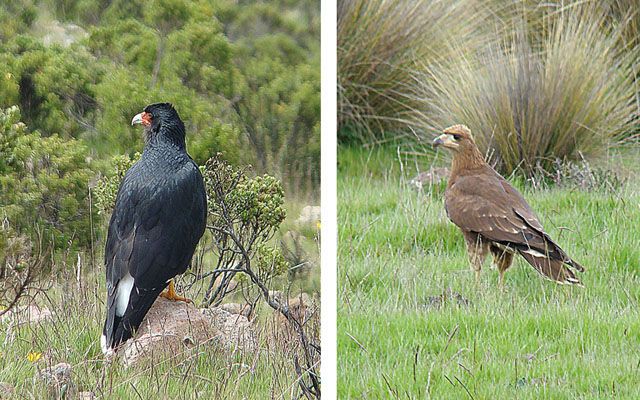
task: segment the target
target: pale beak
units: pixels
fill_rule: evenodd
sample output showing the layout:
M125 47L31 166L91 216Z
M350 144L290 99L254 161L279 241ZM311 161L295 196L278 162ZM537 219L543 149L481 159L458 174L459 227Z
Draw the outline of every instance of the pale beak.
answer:
M439 136L432 142L432 146L436 149L438 146L451 147L457 147L457 145L453 140L451 135L445 133Z
M144 112L143 112L134 116L131 122L131 124L132 126L136 124L142 124L143 122L143 116Z
M444 142L440 137L438 137L432 142L432 146L435 148L436 148L441 145L445 143Z

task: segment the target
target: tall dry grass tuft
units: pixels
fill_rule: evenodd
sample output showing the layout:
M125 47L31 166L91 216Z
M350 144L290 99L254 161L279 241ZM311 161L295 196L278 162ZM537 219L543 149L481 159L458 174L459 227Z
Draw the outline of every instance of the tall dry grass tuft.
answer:
M608 17L608 22L612 25L618 27L622 30L622 44L626 46L635 46L640 44L640 3L636 0L615 0L607 2L597 2L598 5Z
M461 56L457 68L442 67L434 68L424 77L422 98L430 125L441 127L454 123L465 123L471 128L481 150L490 154L500 171L508 174L519 168L529 175L536 167L552 168L555 159L576 159L580 154L597 155L632 129L633 116L636 112L634 71L633 64L637 51L618 47L621 31L613 29L602 30L606 15L593 9L576 9L567 10L549 19L541 43L533 43L525 24L518 35L508 43L499 46L473 60Z
M451 59L455 43L467 49L474 49L486 40L484 18L486 7L480 7L475 0L434 1L420 0L340 0L338 4L338 127L341 134L340 140L345 142L344 131L349 131L360 141L378 141L386 130L395 131L410 128L413 122L413 114L422 105L416 99L414 72L418 66Z

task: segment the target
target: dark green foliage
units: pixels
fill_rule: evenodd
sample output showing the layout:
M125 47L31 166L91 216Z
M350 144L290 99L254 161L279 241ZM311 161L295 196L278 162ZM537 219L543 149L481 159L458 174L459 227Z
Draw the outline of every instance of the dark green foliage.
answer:
M95 196L95 204L99 214L109 217L115 205L115 202L120 184L123 179L126 172L140 157L140 153L136 153L132 158L127 155L115 156L111 161L114 171L113 175L102 177L92 190Z
M95 98L94 83L102 77L103 69L89 53L79 48L68 49L58 48L47 48L35 40L27 36L21 36L6 44L6 53L0 54L0 70L4 71L4 84L0 84L0 107L8 107L19 104L25 123L36 128L44 135L59 134L66 138L78 138L82 132L92 129L91 123L97 106Z
M268 172L282 179L288 189L298 194L316 193L319 180L319 118L320 114L319 33L319 5L311 1L301 3L274 1L239 5L230 1L211 1L157 0L135 9L119 2L93 7L100 16L99 23L92 15L82 11L89 2L85 0L69 1L64 11L58 5L55 9L59 17L81 23L89 28L90 36L84 43L98 60L110 65L104 79L97 82L95 99L99 107L91 124L96 130L86 132L89 143L101 153L132 153L142 142L127 126L128 118L144 104L162 99L173 102L187 125L189 152L201 164L219 151L232 163L252 163L260 173Z
M32 25L37 15L37 10L33 0L17 0L15 1L3 1L0 5L0 42L3 42L17 34L25 33Z
M0 46L0 106L20 105L25 123L47 136L54 134L83 140L96 158L107 159L116 154L132 155L143 146L140 132L129 127L130 119L148 103L170 100L176 107L187 126L189 152L200 165L220 151L229 162L254 165L258 173L271 173L282 179L288 190L300 195L318 194L319 174L319 4L313 1L297 2L277 1L243 4L228 0L211 1L159 0L150 1L44 0L36 23L38 30L29 30L33 17L10 33ZM35 31L47 36L52 27L49 14L61 21L78 24L86 31L86 37L67 47L56 45L44 46ZM23 0L24 8L5 6L0 13L9 13L14 19L30 2Z
M45 236L55 242L55 251L72 246L85 251L91 243L90 201L95 211L108 218L121 178L145 144L141 130L130 126L131 118L150 102L172 101L186 125L188 152L200 166L220 152L227 162L238 165L252 164L257 174L269 174L282 181L289 197L303 197L319 195L320 136L319 3L311 0L295 2L277 0L243 4L230 0L155 0L151 2L115 0L43 0L36 5L32 0L21 0L0 5L0 109L18 106L21 111L6 112L0 154L0 218L6 218L18 236ZM272 178L261 177L245 182L264 196L274 196ZM93 236L101 239L104 227L101 219L93 220ZM275 223L281 215L260 216Z
M209 222L215 226L224 226L232 224L239 237L246 239L254 235L264 238L270 238L287 216L284 207L284 192L279 181L273 177L268 175L249 178L244 170L233 167L216 156L207 161L203 173L207 192L208 202Z
M78 141L71 139L64 139L56 135L42 138L38 132L30 132L20 120L20 113L17 107L0 110L0 218L8 223L18 235L25 235L33 237L39 233L42 239L53 244L57 248L87 246L90 242L89 208L88 201L88 184L93 175L85 158L86 148Z
M284 257L280 248L267 245L263 243L256 247L255 259L254 263L257 270L257 274L264 280L267 280L273 277L282 275L287 271L289 266Z
M241 178L234 190L228 194L228 200L239 217L241 222L248 225L259 225L270 228L277 227L284 220L286 213L283 207L284 201L284 193L280 184L275 178L266 175L248 179L245 177Z
M236 168L223 161L218 155L208 160L203 169L203 173L208 201L208 229L213 239L213 250L217 257L217 264L214 270L210 272L211 276L204 300L208 304L219 304L226 294L230 292L229 284L236 274L246 274L260 280L263 284L267 284L271 279L286 272L287 264L282 254L281 249L267 244L274 235L286 217L286 211L284 207L284 192L279 180L267 175L251 178L247 176L245 170Z

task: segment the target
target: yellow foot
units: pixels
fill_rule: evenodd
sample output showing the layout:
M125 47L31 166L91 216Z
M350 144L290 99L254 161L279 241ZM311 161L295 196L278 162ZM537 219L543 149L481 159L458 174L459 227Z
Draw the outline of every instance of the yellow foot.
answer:
M185 297L179 296L175 290L175 288L173 280L171 280L168 287L166 291L163 291L160 295L160 296L173 301L182 301L188 303L192 303L192 300Z

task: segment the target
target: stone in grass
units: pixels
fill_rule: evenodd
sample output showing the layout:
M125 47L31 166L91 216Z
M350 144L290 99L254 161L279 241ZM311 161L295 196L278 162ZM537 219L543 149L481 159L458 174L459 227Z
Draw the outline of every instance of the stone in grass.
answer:
M220 308L212 307L214 308L206 308L201 310L202 315L206 317L210 324L218 329L218 333L214 339L219 346L227 351L232 352L238 350L251 353L257 351L258 346L257 338L254 326L244 315L237 314L233 314Z
M224 303L219 306L219 308L232 314L237 314L242 315L246 317L250 320L254 318L253 308L251 304L247 303L242 304L238 303Z
M427 186L437 185L444 180L448 179L450 172L449 168L443 167L431 167L428 171L422 172L415 177L409 181L409 184L416 189L420 190Z
M37 378L45 383L49 393L52 398L68 398L76 391L71 378L72 368L70 364L66 363L60 363L37 371Z
M270 296L275 302L288 305L290 316L302 326L309 337L314 337L319 334L319 309L318 302L311 296L303 292L291 297L287 297L285 293L278 291L270 291ZM298 334L295 322L289 320L279 311L274 310L273 315L271 329L267 330L268 334L267 338L274 343L290 343L298 337Z
M446 288L441 294L434 296L428 296L425 306L429 308L435 308L437 309L448 303L454 303L461 307L465 307L470 306L471 302L460 294L454 291L450 288Z
M301 324L304 325L319 311L317 304L313 299L313 298L306 293L303 292L298 295L287 299L287 304L289 308L290 315ZM283 313L277 312L277 320L282 327L288 327L289 323ZM282 303L286 297L282 292L271 292L275 300Z
M5 323L13 322L18 325L28 323L37 323L52 320L53 314L47 307L41 307L32 304L25 308L17 308L9 311L0 317L0 322Z
M0 382L0 399L8 398L12 396L13 395L15 391L15 387L12 385L4 382Z
M232 314L219 308L204 309L200 310L190 303L170 301L160 297L156 301L144 319L134 339L127 341L120 350L124 364L128 366L136 363L150 355L156 357L160 354L175 355L188 350L199 345L216 345L225 350L233 350L238 349L251 352L257 348L257 341L253 325L244 316Z
M301 210L300 215L296 221L296 223L301 224L306 224L315 223L321 220L321 207L313 205L307 205Z

